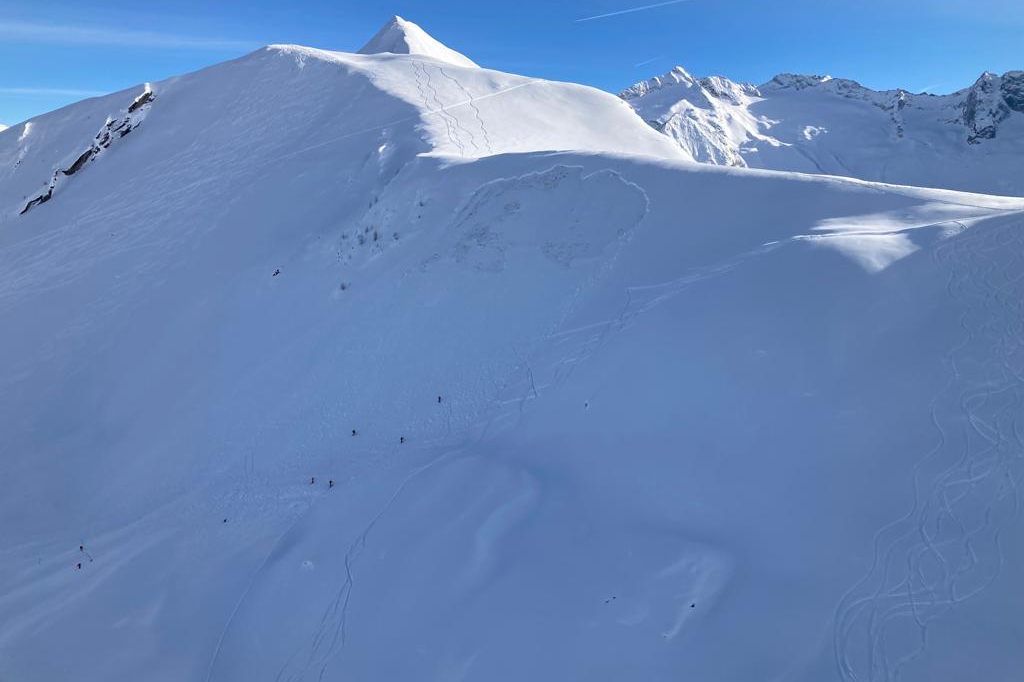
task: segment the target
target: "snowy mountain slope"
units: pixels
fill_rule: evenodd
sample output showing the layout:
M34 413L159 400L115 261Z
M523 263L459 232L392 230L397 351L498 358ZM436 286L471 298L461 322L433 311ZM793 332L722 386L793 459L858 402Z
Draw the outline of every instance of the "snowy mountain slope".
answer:
M5 220L0 226L0 358L0 679L293 680L391 679L468 680L778 679L817 680L1010 678L1019 667L1021 592L1014 579L1024 558L1014 494L1021 475L1020 242L1024 200L693 164L608 95L410 56L357 56L278 46L189 76L155 84L144 121L57 184L52 199L21 214L23 168L62 169L108 120L121 121L146 87L83 103L29 123L24 161L0 180ZM444 79L441 68L473 95L494 152L473 153L468 135L411 93ZM443 111L467 129L476 116L458 101ZM517 119L528 108L545 131ZM650 154L624 156L640 140ZM443 108L459 88L439 90Z
M9 126L2 124L0 124L0 132L7 129Z
M1010 195L1024 195L1024 76L1024 72L1009 72L1001 76L984 73L972 87L946 96L915 94L902 90L875 92L853 81L820 76L780 75L760 87L736 83L721 77L695 78L679 66L666 75L635 85L621 94L652 126L668 135L698 160L716 164L850 176L864 179Z
M464 67L473 67L477 66L472 60L440 43L417 25L396 15L358 52L362 54L373 54L386 53L420 55Z
M281 44L198 73L83 102L16 126L0 143L0 209L6 217L21 212L34 199L53 191L53 197L91 172L92 165L104 163L99 154L81 167L81 175L70 176L66 173L114 127L140 125L151 112L157 123L144 123L162 137L173 136L191 140L180 157L209 169L211 183L223 159L211 157L204 147L211 139L232 141L223 154L244 154L258 138L255 155L271 150L287 159L307 149L335 145L363 159L359 167L376 181L396 171L406 161L420 151L470 158L484 155L535 150L591 150L685 158L684 153L636 119L629 107L612 95L578 85L532 79L476 68L467 69L419 56L344 54ZM302 139L250 119L263 92L250 87L254 79L283 84L270 98L283 109L279 123L303 133ZM229 111L237 112L238 122L217 130L201 130L185 136L187 126L206 127ZM172 168L167 157L153 157L147 165L164 174L199 173L194 169ZM150 87L152 99L133 111L129 111ZM112 143L119 148L124 127Z

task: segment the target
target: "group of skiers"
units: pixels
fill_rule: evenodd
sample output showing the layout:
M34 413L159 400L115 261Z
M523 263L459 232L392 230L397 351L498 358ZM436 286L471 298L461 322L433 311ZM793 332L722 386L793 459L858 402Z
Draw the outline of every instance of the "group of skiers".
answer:
M90 553L85 550L84 544L79 546L79 550L80 554L84 555L90 563L94 560ZM83 562L80 561L76 563L76 570L81 570L83 567Z
M85 549L84 544L79 546L80 553L86 556L89 562L93 561L92 557ZM333 479L328 479L328 488L332 490L336 483ZM84 562L78 561L75 566L75 570L81 570ZM309 485L316 485L316 476L311 476ZM439 394L436 400L439 405L443 402L443 397ZM399 444L405 444L406 440L404 435L399 438ZM358 436L358 431L352 428L351 433L353 437ZM229 521L225 517L221 522L225 524ZM274 276L278 275L280 270L274 272Z

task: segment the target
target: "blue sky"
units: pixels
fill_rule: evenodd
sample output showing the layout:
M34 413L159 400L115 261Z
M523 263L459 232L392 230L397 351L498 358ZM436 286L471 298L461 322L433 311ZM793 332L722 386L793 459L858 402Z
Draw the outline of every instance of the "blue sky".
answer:
M900 87L946 93L969 84L984 70L1024 69L1024 2L1020 0L788 0L685 0L669 3L657 0L517 0L511 3L494 0L302 0L287 3L276 0L150 0L112 5L108 2L46 0L44 13L38 0L3 0L0 4L0 122L11 124L88 96L156 80L237 56L268 43L287 42L341 50L356 50L394 13L416 22L441 41L491 68L588 84L614 91L680 64L697 75L717 74L759 83L779 72L824 73L853 78L875 88ZM651 4L661 5L638 11L618 12Z

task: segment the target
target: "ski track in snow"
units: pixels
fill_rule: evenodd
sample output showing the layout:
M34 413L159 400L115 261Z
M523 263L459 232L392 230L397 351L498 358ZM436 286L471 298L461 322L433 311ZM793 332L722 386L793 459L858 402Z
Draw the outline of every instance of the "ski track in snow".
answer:
M320 622L313 634L301 667L292 668L301 650L294 651L277 672L274 682L299 682L315 671L317 680L323 680L331 661L343 652L348 639L348 617L349 607L356 585L355 567L374 528L408 487L422 474L464 450L460 449L446 453L411 472L398 486L386 503L350 544L344 556L345 577L321 617ZM474 439L475 447L480 445L491 431L492 426L502 420L501 406L515 403L518 419L522 420L527 402L540 396L529 357L513 348L518 361L509 379L490 402L495 407ZM583 292L612 266L621 248L640 226L650 211L650 200L645 190L609 167L580 176L583 183L608 175L642 198L642 210L631 224L622 228L615 247L577 289L562 319L543 340L549 340L559 336L557 328L561 327L574 309ZM555 167L544 171L496 179L477 189L458 213L472 216L482 205L501 204L508 190L518 188L522 183L528 186L552 174L560 177L568 168ZM445 401L442 405L446 421L445 436L452 437L452 401ZM516 377L525 377L526 386L518 390ZM513 400L503 400L501 395L518 394ZM543 341L536 347L544 347Z
M460 156L466 157L466 151L458 137L457 132L459 125L457 120L447 109L440 99L436 89L432 84L427 67L423 62L415 61L414 66L416 77L416 84L422 98L424 109L438 112L445 126L447 138L458 151Z
M835 610L833 638L836 670L844 682L886 682L900 679L902 669L928 650L928 625L993 584L1004 567L999 534L1019 517L1020 501L1018 485L1024 466L1024 427L1020 423L1024 392L1024 253L1023 222L1012 221L966 229L935 247L933 255L937 265L950 271L946 292L964 308L960 323L965 337L946 354L949 380L929 407L938 442L915 466L911 512L878 530L874 538L874 560L868 572L844 595Z
M873 567L842 599L835 612L834 644L837 672L845 682L876 682L898 680L902 669L926 651L928 625L990 586L1004 569L999 534L1020 515L1019 479L1024 470L1024 428L1018 421L1024 398L1024 321L1024 259L1023 223L1015 222L977 229L949 240L933 250L937 264L950 270L948 292L966 307L960 324L967 336L946 355L951 379L929 408L939 441L915 467L912 512L876 532ZM564 354L554 369L552 385L563 384L577 367L604 346L611 334L624 330L633 320L699 282L727 274L748 261L796 241L774 242L714 265L698 268L679 278L663 283L626 287L624 304L617 317L552 334L549 340L560 344L580 334L585 335L574 352ZM940 472L927 475L924 470L954 444L949 434L956 428L956 415L941 414L938 404L952 400L960 415L963 445L960 454ZM983 357L984 379L964 386L960 365ZM890 634L901 619L912 622L920 637L914 647ZM516 402L521 416L524 404L538 394L532 369L524 359L529 384ZM1008 327L992 327L1005 319L1019 321ZM975 320L977 309L988 313L983 321ZM1004 254L1012 254L1012 263L1000 262ZM1009 513L997 507L1007 504Z
M450 107L444 105L426 67L424 67L424 72L427 77L426 85L432 93L433 99L438 108L443 111L445 116L451 119L452 129L456 134L455 138L459 147L460 155L465 156L465 150L461 143L461 139L457 132L460 131L469 137L469 142L479 155L481 150L475 139L475 135L461 124L457 116L450 112ZM457 82L445 73L442 67L436 67L439 73L457 84ZM472 100L472 96L466 93L470 105L475 108L475 104Z
M571 377L576 367L588 360L606 344L612 334L625 330L641 316L678 295L697 283L727 274L750 260L780 248L787 242L774 242L715 264L695 268L681 276L665 282L627 286L624 290L625 301L617 315L609 319L572 329L562 330L550 337L550 341L565 344L573 337L584 335L574 350L565 354L554 371L553 379L554 385L560 385ZM590 395L590 401L596 396Z
M298 515L278 537L272 545L266 556L254 572L231 612L219 636L212 655L205 679L208 682L212 679L216 664L222 650L224 642L234 622L239 611L261 575L278 548L294 529L306 516L312 507L312 505Z
M599 349L610 331L622 329L629 303L616 319L588 326L584 329L599 328L599 332L585 340L582 347L562 352L555 364L552 383L538 385L533 365L538 360L516 348L511 349L518 362L510 378L500 390L492 402L499 409L487 422L483 430L484 435L495 425L512 419L521 424L529 401L539 399L542 389L563 384L571 375L572 368L583 362ZM622 227L614 249L577 288L559 321L550 331L532 346L541 349L564 344L565 337L573 336L577 330L564 331L564 326L576 310L583 297L615 263L623 246L628 243L642 226L651 209L651 201L647 191L612 168L601 168L585 174L581 179L585 182L606 175L615 179L638 196L643 202L642 211L629 225ZM547 170L518 176L498 178L479 188L459 211L474 213L478 209L474 205L482 194L497 204L505 192L497 188L510 183L531 182L552 172L570 170L565 167L554 167ZM512 412L501 412L500 407L515 405ZM566 366L571 368L566 374L561 371ZM487 196L492 190L496 190L492 196ZM522 388L514 388L519 384L524 384Z
M532 79L496 91L475 97L470 100L462 101L447 105L440 108L429 108L415 115L399 118L377 126L354 130L338 135L331 136L319 142L301 147L279 156L278 161L294 158L345 139L382 131L403 123L417 121L430 116L443 116L452 110L464 106L475 105L481 101L505 95L520 89L545 83L539 79ZM423 102L427 101L424 95Z
M494 151L480 110L476 103L472 94L456 79L441 67L439 67L439 73L454 84L465 95L467 103L473 111L476 119L481 131L488 155L493 155ZM474 139L473 142L474 148L479 149Z
M305 662L297 671L289 670L302 649L294 652L275 675L275 682L298 682L305 679L311 671L317 671L317 681L323 680L331 660L344 651L348 638L348 610L356 584L355 567L359 558L366 548L368 539L374 528L393 506L406 489L421 475L459 454L462 450L452 450L445 453L410 472L397 487L381 508L348 546L344 558L345 575L341 585L332 598L311 638Z

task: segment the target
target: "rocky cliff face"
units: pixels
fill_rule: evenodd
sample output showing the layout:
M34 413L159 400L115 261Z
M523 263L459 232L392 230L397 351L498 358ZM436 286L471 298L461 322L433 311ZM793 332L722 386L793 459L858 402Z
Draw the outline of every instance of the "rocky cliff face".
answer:
M972 144L977 144L982 140L995 138L998 126L1009 114L1009 109L1006 105L999 90L998 76L990 73L984 73L966 93L962 104L963 116L963 123L968 129L967 141Z
M967 141L972 144L977 144L984 140L994 139L998 135L999 125L1009 117L1013 111L1024 112L1024 72L1014 71L1000 76L987 72L981 75L972 87L964 91L962 108L963 112L963 123L968 129Z
M1024 113L1024 71L1011 71L1004 74L1002 77L1000 86L1004 101L1011 110Z

